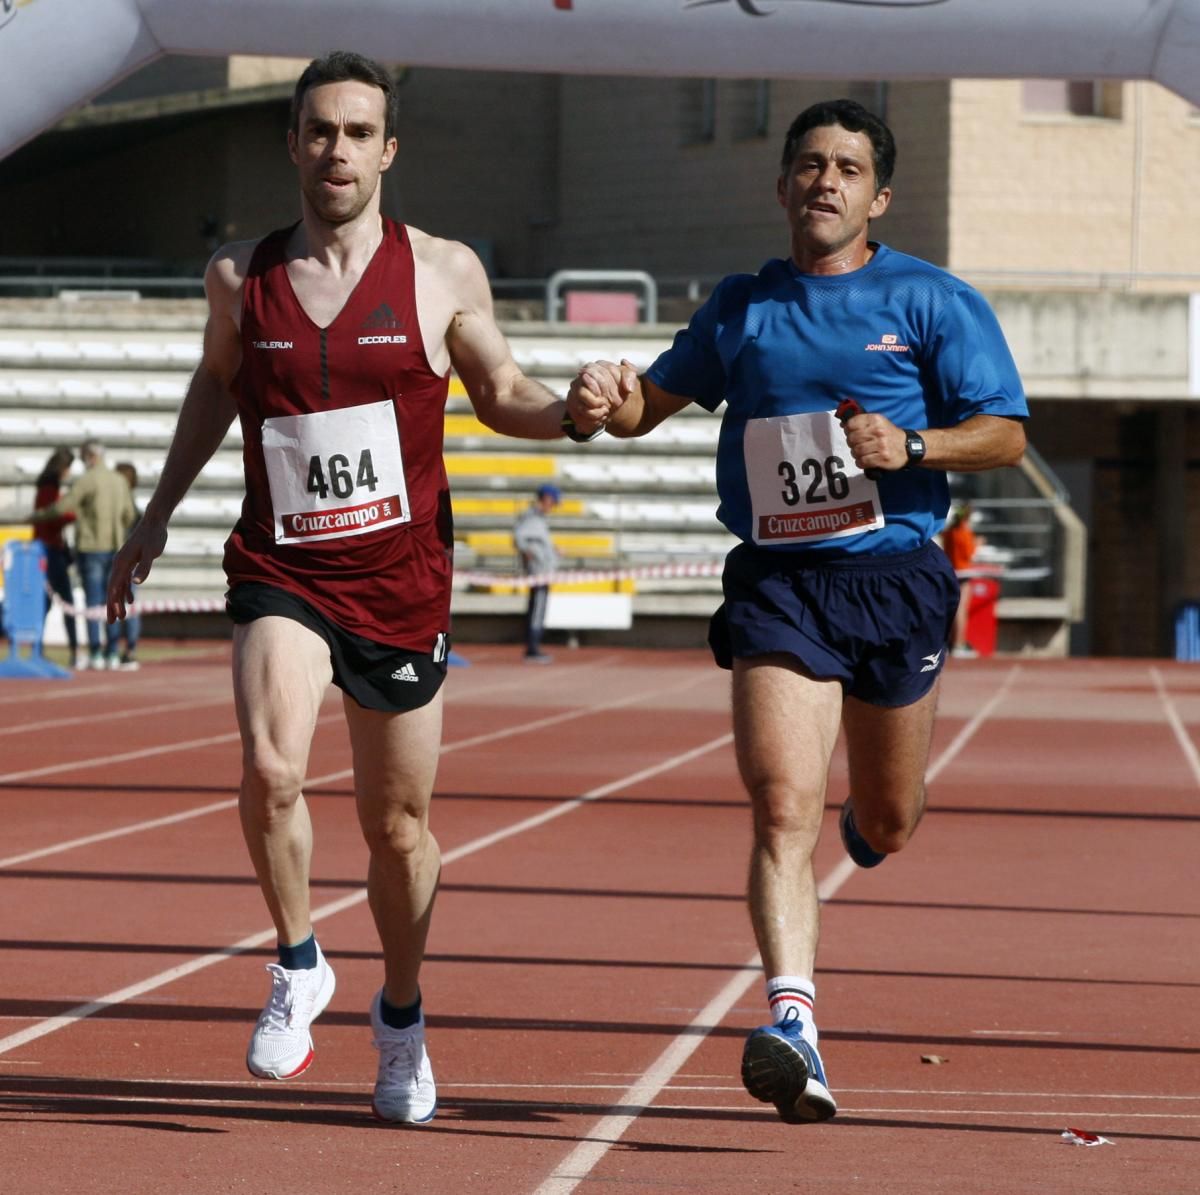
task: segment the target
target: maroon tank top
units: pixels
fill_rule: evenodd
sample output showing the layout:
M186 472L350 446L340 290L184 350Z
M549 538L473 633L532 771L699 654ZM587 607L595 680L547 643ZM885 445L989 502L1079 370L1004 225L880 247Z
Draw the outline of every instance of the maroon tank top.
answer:
M286 271L285 248L295 226L269 234L254 250L243 289L241 326L242 362L233 384L243 434L246 493L240 518L225 545L224 565L230 583L261 581L302 597L343 629L375 641L417 651L433 650L438 634L448 632L453 539L448 484L442 456L444 417L449 378L435 373L427 360L417 314L411 244L406 228L384 218L382 241L345 305L328 327L320 329L301 308Z

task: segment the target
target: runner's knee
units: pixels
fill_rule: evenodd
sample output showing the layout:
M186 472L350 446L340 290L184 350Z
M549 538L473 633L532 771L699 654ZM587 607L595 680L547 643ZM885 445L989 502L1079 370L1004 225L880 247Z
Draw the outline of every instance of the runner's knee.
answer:
M261 817L268 820L290 811L301 793L305 769L271 746L263 744L246 749L243 761L243 807L248 806Z
M891 806L875 809L858 801L854 800L854 820L858 832L874 850L887 854L897 853L906 846L914 834L924 809L924 790L911 808Z
M760 845L768 848L805 846L811 852L820 830L820 801L806 799L792 786L777 782L764 781L751 786L749 791L752 803L755 840Z
M364 839L373 858L390 859L409 865L423 854L429 845L428 822L424 814L417 814L407 809L391 810L378 816L364 815L360 820Z

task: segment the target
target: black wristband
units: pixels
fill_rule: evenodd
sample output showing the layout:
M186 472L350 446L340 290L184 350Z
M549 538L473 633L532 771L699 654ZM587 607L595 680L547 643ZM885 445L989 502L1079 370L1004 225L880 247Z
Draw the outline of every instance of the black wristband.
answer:
M576 443L587 443L597 438L604 430L603 425L598 426L593 432L585 434L580 432L576 426L572 417L569 413L564 415L561 424L562 431L567 438Z

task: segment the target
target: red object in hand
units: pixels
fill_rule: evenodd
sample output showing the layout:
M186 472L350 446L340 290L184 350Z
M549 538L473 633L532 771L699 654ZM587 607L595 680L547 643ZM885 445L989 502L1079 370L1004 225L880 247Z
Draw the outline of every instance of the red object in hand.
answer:
M835 412L835 416L844 426L850 418L863 413L863 409L857 401L847 397L840 401ZM864 471L865 475L869 480L876 481L882 476L883 470L871 466Z

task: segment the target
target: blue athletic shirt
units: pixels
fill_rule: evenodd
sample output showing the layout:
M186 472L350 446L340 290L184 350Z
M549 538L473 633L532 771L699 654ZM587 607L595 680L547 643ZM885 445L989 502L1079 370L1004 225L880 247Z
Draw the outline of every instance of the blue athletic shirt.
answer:
M854 398L865 412L879 412L901 429L950 428L979 413L1026 419L1028 410L1020 378L996 318L983 297L965 282L921 260L876 244L872 258L858 270L838 275L805 275L789 260L771 260L756 274L727 276L646 373L650 380L669 393L689 398L711 412L726 401L717 454L718 519L737 537L754 543L751 497L743 448L748 420L834 410L843 398ZM915 468L884 472L876 484L885 524L881 528L797 544L759 544L771 550L859 556L901 553L921 547L942 528L950 501L944 471Z

